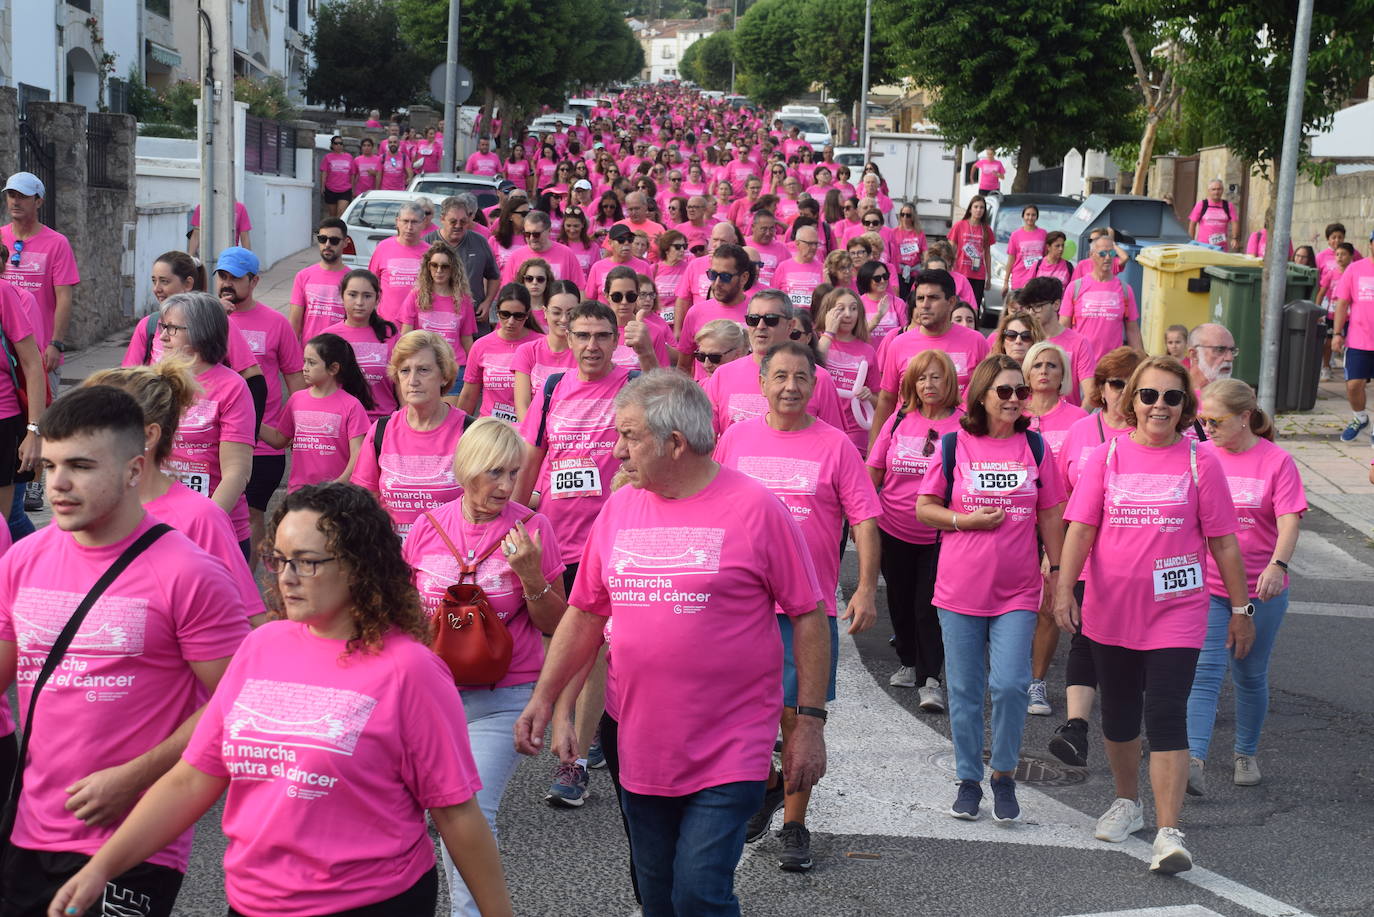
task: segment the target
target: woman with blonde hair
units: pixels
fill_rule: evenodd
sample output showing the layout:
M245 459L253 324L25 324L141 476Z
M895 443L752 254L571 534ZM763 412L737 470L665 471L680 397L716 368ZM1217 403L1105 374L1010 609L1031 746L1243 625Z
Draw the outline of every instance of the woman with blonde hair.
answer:
M714 319L701 327L695 337L696 349L694 357L708 377L716 372L719 367L743 356L748 352L747 338L738 322L728 319Z
M843 400L841 415L846 433L862 455L866 455L870 436L870 429L865 423L871 424L873 409L876 405L879 376L876 351L872 343L862 301L854 291L844 288L832 289L824 298L815 316L815 326L821 330L817 344L817 349Z

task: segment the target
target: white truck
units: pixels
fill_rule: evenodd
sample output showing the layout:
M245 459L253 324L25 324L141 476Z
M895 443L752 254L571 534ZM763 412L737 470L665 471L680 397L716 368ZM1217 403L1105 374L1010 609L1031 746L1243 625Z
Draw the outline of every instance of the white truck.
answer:
M867 140L867 153L869 160L875 163L888 184L888 195L895 202L907 201L915 205L918 221L928 236L946 236L953 221L953 210L959 186L955 150L947 146L942 136L932 131L917 133L869 132Z
M801 138L813 147L818 152L832 145L833 140L829 123L819 108L814 106L788 105L781 108L775 117L782 122L784 131L789 131L794 127L798 129Z

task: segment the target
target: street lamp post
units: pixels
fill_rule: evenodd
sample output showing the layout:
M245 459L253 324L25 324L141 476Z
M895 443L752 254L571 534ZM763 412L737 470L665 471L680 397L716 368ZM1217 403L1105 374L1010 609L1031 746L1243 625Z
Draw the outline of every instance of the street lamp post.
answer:
M867 125L867 101L869 89L871 36L871 22L872 0L866 0L865 9L864 44L861 89L859 104L859 117L858 138L860 147L866 147Z

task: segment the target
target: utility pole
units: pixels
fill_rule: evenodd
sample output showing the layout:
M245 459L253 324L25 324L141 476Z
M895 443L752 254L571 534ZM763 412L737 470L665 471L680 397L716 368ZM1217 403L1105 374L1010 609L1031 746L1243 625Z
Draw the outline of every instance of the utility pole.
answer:
M1302 134L1303 111L1314 0L1299 0L1284 134L1277 174L1277 197L1274 221L1266 246L1267 287L1265 292L1258 399L1261 408L1272 416L1276 405L1280 337L1290 238L1298 155Z
M236 195L234 162L236 143L233 60L232 0L200 0L202 89L201 106L202 149L201 162L201 207L199 256L204 263L208 274L212 274L219 252L233 244L234 236Z
M441 171L447 173L456 172L455 165L456 153L459 141L458 132L458 107L457 98L459 44L460 34L460 0L450 0L447 55L445 77L444 124L444 141L441 154Z
M859 102L859 109L858 140L859 146L866 148L867 128L867 102L869 91L871 36L871 22L872 0L866 0L865 9L864 44L862 69L861 90Z
M731 61L730 94L732 95L736 94L736 72L735 53L732 40ZM739 0L733 0L731 31L737 30Z

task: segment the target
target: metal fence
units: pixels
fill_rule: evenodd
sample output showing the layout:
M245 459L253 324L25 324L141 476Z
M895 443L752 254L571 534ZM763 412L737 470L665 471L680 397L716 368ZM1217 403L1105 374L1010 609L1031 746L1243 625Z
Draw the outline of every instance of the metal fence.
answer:
M111 178L109 168L114 140L114 135L103 119L88 114L86 135L87 147L87 183L89 187L122 190L126 189L124 183Z
M271 174L294 177L296 173L296 156L295 129L278 121L247 114L245 124L245 143L244 166L247 171L259 174Z
M55 167L55 154L53 142L46 142L27 121L21 121L20 126L19 160L21 171L31 172L38 177L45 187L45 194L40 212L40 219L43 224L52 227L57 226L57 201Z

